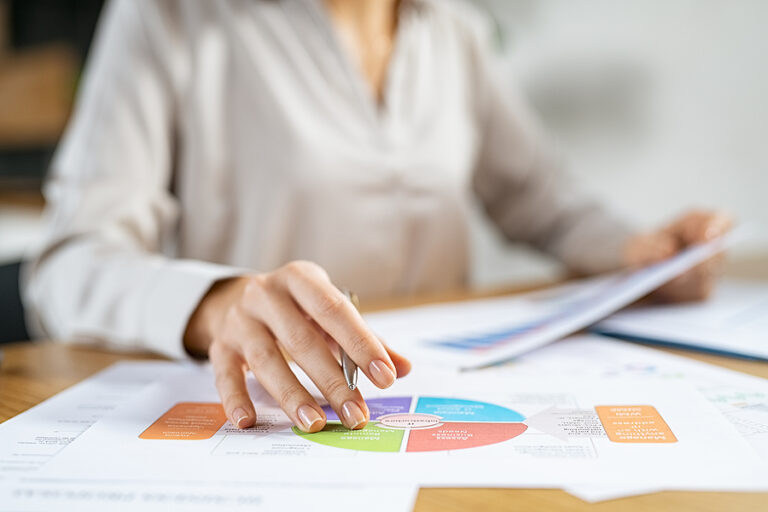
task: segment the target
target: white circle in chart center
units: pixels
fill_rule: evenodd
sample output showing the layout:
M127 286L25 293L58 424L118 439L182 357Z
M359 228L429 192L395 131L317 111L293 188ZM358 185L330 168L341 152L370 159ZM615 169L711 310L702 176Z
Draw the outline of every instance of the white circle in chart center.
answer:
M381 426L390 428L403 429L422 429L435 427L440 425L441 419L439 416L423 413L394 413L381 416L378 419Z

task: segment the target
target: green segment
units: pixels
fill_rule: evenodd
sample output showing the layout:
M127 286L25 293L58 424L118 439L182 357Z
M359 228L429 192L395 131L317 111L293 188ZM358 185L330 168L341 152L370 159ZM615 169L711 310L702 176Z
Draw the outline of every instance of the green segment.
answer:
M293 426L293 431L298 435L319 444L341 448L377 452L399 452L404 435L404 430L400 430L381 428L374 423L370 423L360 430L350 430L338 423L328 422L324 429L316 433L306 433Z

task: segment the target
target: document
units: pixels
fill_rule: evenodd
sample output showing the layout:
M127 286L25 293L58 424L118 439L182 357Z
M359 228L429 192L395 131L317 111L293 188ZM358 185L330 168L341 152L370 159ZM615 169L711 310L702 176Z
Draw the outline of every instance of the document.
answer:
M520 358L508 365L519 375L537 375L544 371L554 371L573 379L597 376L623 378L631 376L657 382L683 382L694 386L700 394L720 411L724 419L730 422L749 444L758 456L768 461L768 384L767 380L640 346L595 335L570 337ZM657 488L635 485L627 487L611 486L590 486L568 487L567 491L587 501L598 501L630 495L673 489L674 487L664 486Z
M708 243L689 248L669 260L635 271L626 271L570 283L566 285L515 297L419 307L413 309L365 315L369 325L394 348L411 358L414 362L463 369L474 369L499 363L538 348L591 325L642 297L673 278L723 250L735 240L736 234L731 234Z
M0 480L16 475L27 475L34 472L55 456L72 441L107 414L120 406L142 389L151 383L184 371L187 366L181 363L151 361L145 362L118 363L92 377L77 384L23 413L0 424Z
M768 360L768 282L727 279L719 283L712 298L701 303L660 305L635 307L619 312L594 326L593 331L603 334L647 342L705 351L726 355L764 359Z
M211 482L274 484L351 485L355 484L508 487L644 486L650 488L758 490L768 488L766 464L718 409L685 382L657 382L646 378L606 376L567 378L554 371L545 371L533 376L504 367L477 372L442 373L434 369L418 370L385 391L363 382L362 389L371 412L371 423L360 431L348 431L328 408L329 425L317 434L305 434L293 428L289 420L253 379L248 384L259 418L255 427L240 431L228 423L219 406L209 367L191 369L142 390L135 397L88 429L37 472L36 477L54 480L65 478L91 482Z
M0 425L0 512L53 510L62 511L133 511L140 507L145 512L228 510L269 511L280 510L309 510L334 512L356 509L364 502L368 510L387 512L412 510L418 490L416 485L341 484L300 485L292 481L265 485L255 481L240 483L192 480L178 481L135 479L94 480L72 478L70 474L59 478L41 477L39 471L58 456L73 441L102 419L151 384L196 369L198 365L161 361L119 363L83 381Z
M59 480L32 478L12 482L9 486L0 485L0 511L26 512L52 510L86 512L156 512L239 511L256 512L301 511L337 512L363 509L375 512L410 512L413 508L418 491L416 486L364 484L349 485L317 484L261 484L257 482L239 482L235 483L199 481L173 482L162 481L98 482L79 480Z

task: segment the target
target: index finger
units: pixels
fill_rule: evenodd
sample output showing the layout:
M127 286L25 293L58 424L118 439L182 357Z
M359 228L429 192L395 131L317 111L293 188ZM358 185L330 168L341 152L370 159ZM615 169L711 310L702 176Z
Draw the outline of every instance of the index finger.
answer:
M389 387L396 379L396 368L384 346L368 327L356 308L338 288L332 284L323 270L313 265L299 266L286 273L285 284L297 304L328 334L340 345L373 383L382 388Z

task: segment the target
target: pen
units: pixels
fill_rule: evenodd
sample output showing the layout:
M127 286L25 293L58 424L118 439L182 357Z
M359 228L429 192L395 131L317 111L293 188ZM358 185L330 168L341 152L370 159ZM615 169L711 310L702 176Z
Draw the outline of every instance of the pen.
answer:
M342 370L347 384L350 390L356 389L358 376L358 367L355 363L342 347L340 347L340 354ZM346 289L341 289L341 290L350 302L354 305L356 309L359 308L359 303L357 295Z

